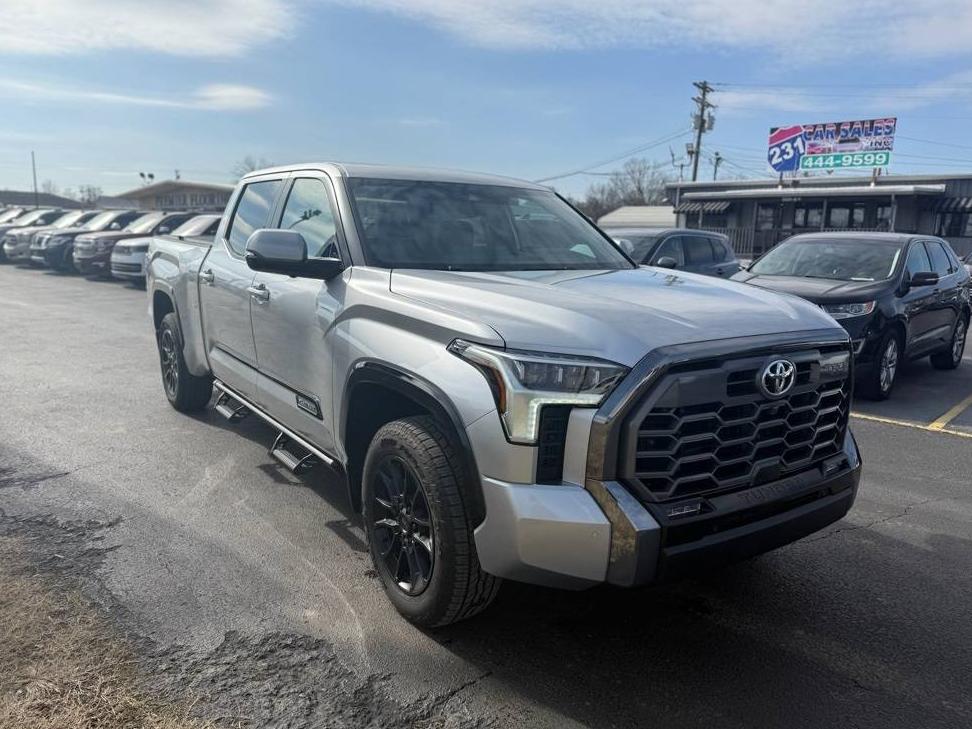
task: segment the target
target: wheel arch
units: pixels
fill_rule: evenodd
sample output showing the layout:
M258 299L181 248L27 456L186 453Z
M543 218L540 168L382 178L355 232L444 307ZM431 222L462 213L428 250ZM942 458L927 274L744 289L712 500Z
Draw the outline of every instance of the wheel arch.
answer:
M361 504L361 479L365 455L375 432L383 425L398 418L422 414L430 415L444 431L462 460L464 496L471 520L477 526L485 517L485 505L474 453L459 412L443 390L423 377L388 363L366 360L355 365L345 386L338 423L339 441L344 445L349 493L354 511L360 514Z
M163 318L169 313L176 313L178 318L178 313L173 299L169 292L157 288L153 290L152 299L152 314L155 330L158 331Z

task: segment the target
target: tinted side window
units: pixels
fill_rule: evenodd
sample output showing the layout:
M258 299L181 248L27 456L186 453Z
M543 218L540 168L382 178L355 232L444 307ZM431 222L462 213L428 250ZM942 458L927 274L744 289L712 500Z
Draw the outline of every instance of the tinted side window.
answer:
M280 227L297 231L302 235L307 245L307 257L340 257L336 242L336 225L325 185L319 178L300 178L295 180L286 202Z
M906 269L910 276L914 276L916 273L932 271L931 263L923 245L919 243L911 245L906 264Z
M682 249L681 240L678 236L672 236L665 239L656 249L652 257L651 262L656 264L662 257L669 257L675 259L678 265L683 265Z
M685 265L690 266L706 265L713 263L713 253L712 246L708 238L699 236L682 236L683 253L685 258Z
M727 246L720 238L710 238L714 256L714 261L718 263L728 260L731 257Z
M931 270L937 272L941 277L952 273L952 268L948 257L940 243L933 241L926 241L925 244L929 251L933 268Z
M239 199L228 236L228 242L231 249L242 256L249 236L256 230L266 226L272 206L280 186L281 180L271 180L248 184Z

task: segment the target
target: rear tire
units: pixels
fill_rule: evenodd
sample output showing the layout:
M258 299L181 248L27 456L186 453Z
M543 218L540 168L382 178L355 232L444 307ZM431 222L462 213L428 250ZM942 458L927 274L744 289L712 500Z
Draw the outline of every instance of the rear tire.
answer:
M888 330L880 340L874 365L871 370L864 377L861 383L862 393L866 398L879 401L888 399L892 393L897 377L903 355L903 348L900 336L893 330Z
M967 340L967 334L969 326L968 316L962 314L957 321L947 350L936 353L930 356L931 363L937 370L955 370L961 363Z
M171 405L180 412L193 412L201 410L208 404L212 394L213 377L209 375L196 377L189 371L183 356L183 340L177 316L173 311L164 316L158 330L157 335L164 392Z
M432 417L416 416L391 422L380 428L373 439L366 456L363 474L363 516L372 560L389 598L399 612L412 623L427 628L442 626L471 617L489 606L497 594L502 580L481 570L473 538L473 528L460 486L464 469L448 438Z

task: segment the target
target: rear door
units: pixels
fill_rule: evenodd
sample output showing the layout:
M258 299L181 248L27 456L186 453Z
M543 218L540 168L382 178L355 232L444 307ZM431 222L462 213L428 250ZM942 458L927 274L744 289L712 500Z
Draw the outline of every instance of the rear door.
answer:
M325 451L333 451L332 364L336 343L329 333L344 302L349 268L342 275L327 281L260 272L253 281L254 294L251 300L252 321L259 371L258 403L274 417ZM349 262L338 216L331 182L324 173L300 172L293 175L275 227L298 231L306 241L308 257L337 257Z
M934 305L934 318L933 325L934 329L930 338L945 343L949 342L956 319L961 310L962 300L962 290L958 266L954 264L941 242L936 240L926 240L924 243L931 260L932 268L939 276L939 283L936 288L937 296Z
M199 292L205 345L211 368L216 377L243 394L252 397L256 395L256 374L257 360L250 317L251 287L255 274L244 261L245 244L252 232L269 225L283 184L283 175L255 178L245 185L234 202L233 213L225 227L220 229L209 254L203 262L199 275Z

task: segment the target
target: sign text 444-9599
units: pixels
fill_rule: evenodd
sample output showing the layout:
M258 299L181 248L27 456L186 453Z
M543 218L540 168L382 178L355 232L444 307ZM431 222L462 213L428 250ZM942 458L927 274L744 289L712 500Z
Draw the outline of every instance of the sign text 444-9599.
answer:
M817 169L825 169L855 167L883 167L889 165L891 158L891 153L886 151L876 151L872 152L850 153L836 153L802 156L799 167L804 170Z

